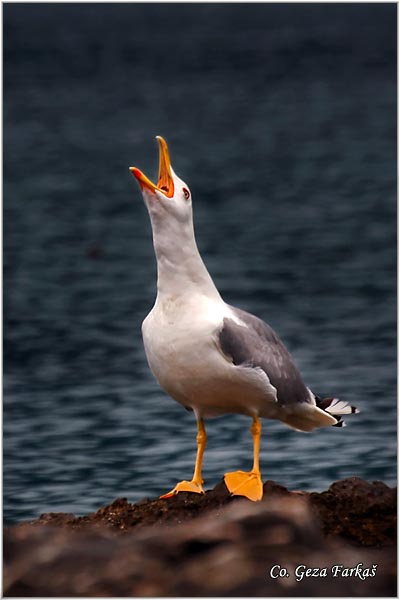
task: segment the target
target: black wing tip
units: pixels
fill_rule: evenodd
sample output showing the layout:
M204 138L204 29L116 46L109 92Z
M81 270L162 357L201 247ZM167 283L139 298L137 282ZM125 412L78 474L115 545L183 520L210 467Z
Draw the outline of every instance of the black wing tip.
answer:
M331 426L336 427L346 427L346 423L342 419L342 415L357 414L361 411L358 408L349 404L345 401L340 400L334 397L321 399L320 397L316 396L315 397L317 407L323 410L336 419L336 423Z
M322 399L315 395L315 398L317 407L325 411L334 416L345 414L357 414L361 411L356 407L351 405L347 402L339 399L335 397L326 398Z

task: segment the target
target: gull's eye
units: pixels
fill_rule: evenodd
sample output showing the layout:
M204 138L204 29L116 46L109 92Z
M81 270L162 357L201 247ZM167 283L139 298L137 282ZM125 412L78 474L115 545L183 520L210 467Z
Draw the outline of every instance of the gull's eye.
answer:
M182 190L184 194L185 199L188 200L190 196L190 192L189 191L187 188L183 188L183 190Z

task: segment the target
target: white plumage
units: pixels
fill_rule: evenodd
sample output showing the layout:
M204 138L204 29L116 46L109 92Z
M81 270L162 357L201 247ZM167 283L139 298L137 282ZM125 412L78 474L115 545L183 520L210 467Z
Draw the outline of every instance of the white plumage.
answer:
M203 418L228 413L240 413L253 417L254 460L253 469L248 473L239 472L225 474L225 482L231 493L244 495L254 500L262 498L262 485L258 463L258 455L261 430L260 417L278 419L299 430L310 431L318 427L343 424L338 415L356 412L348 403L334 399L319 400L305 385L287 350L274 331L264 322L252 315L225 303L216 288L199 254L194 236L191 195L188 186L175 174L171 166L166 142L158 136L160 147L160 163L158 184L154 184L138 169L130 168L141 187L144 200L151 219L158 274L156 303L143 323L142 330L145 349L150 368L162 388L179 403L195 412L198 424L198 452L194 477L190 482L181 482L166 497L181 491L202 492L201 467L206 437Z

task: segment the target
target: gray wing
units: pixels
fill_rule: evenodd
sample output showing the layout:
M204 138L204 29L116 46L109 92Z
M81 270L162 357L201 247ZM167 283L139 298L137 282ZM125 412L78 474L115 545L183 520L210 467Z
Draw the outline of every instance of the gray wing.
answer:
M303 381L301 376L290 355L282 342L274 331L267 323L245 311L234 307L230 307L241 321L247 326L238 325L233 319L225 318L223 322L223 327L219 335L219 343L224 354L231 357L234 364L238 365L261 368L267 375L271 383L277 389L277 397L280 404L285 405L300 402L310 402L309 392Z

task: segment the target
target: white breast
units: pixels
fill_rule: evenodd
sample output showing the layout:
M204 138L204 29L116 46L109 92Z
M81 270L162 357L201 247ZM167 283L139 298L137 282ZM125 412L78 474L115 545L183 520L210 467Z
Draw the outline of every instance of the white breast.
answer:
M221 299L220 303L201 295L188 298L168 298L162 301L158 299L154 307L143 323L142 330L145 349L150 368L162 388L177 401L186 406L194 409L203 416L212 416L229 412L251 414L265 413L267 405L271 404L271 412L276 402L276 391L270 384L267 376L261 370L237 367L222 353L217 342L219 332L222 328L224 318L230 318L243 325L229 307Z

